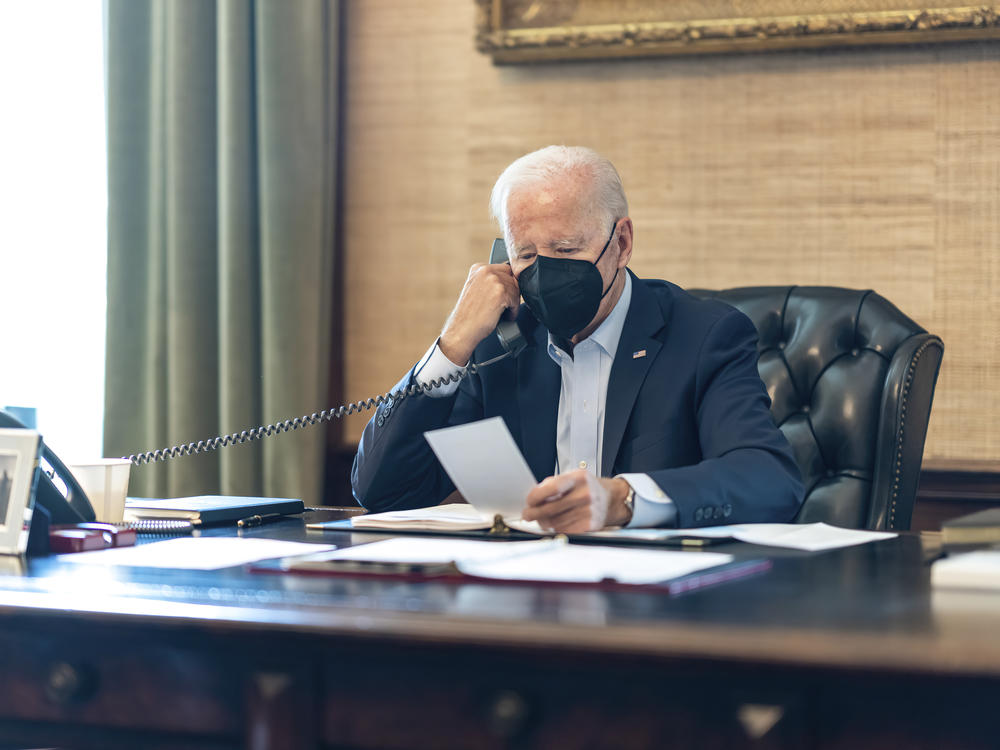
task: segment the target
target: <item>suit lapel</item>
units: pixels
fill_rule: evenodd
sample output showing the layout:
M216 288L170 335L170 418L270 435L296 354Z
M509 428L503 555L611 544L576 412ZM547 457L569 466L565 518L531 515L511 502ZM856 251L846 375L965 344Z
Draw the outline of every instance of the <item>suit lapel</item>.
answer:
M549 356L547 350L548 335L546 329L539 325L534 330L534 345L517 358L517 375L516 392L519 404L523 452L534 475L539 481L553 474L556 461L556 434L558 407L561 388L561 372L557 364Z
M629 271L632 278L632 298L610 374L605 409L603 444L601 462L602 474L610 475L640 388L652 363L662 347L662 342L652 337L665 325L664 315L655 297L640 280ZM644 351L640 356L633 356Z

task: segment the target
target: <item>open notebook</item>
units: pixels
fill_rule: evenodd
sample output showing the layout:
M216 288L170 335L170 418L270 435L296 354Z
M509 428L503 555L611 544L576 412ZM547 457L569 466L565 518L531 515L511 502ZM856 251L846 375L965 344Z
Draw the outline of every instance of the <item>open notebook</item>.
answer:
M468 504L460 503L408 510L394 511L356 516L351 519L351 526L358 529L401 530L408 529L434 531L464 531L487 530L493 527L495 516L487 512L483 512ZM537 522L527 522L507 517L503 520L511 528L528 533L545 534ZM310 524L309 528L321 528L322 524Z

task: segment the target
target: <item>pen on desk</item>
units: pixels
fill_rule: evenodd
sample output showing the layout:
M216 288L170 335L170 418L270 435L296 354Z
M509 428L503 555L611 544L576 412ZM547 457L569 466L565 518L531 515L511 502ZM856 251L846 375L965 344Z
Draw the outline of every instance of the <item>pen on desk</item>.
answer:
M237 526L241 528L246 528L258 526L267 523L286 517L286 514L274 513L276 514L258 514L237 520Z

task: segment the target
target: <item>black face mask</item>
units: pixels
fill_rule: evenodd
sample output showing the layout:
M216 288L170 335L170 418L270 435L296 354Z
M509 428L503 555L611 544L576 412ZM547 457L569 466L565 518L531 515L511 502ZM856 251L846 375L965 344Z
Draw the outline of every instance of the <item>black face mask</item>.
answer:
M597 260L593 262L567 258L552 258L539 255L531 265L521 272L518 281L521 294L529 308L536 317L553 335L568 340L587 326L597 313L601 302L612 287L617 277L618 269L607 289L602 291L603 279L596 265L607 250L617 227L616 222Z

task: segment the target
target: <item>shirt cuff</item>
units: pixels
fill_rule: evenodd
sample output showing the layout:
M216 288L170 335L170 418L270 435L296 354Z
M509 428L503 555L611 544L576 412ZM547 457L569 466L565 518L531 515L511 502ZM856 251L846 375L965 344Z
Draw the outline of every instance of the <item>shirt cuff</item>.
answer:
M625 480L633 489L635 493L633 514L631 520L626 524L626 528L661 527L675 527L677 523L677 511L673 502L659 486L645 473L627 473L616 476Z
M460 372L464 374L466 367L454 363L439 349L439 339L430 348L414 369L414 377L419 384L428 385L434 380L444 378L455 373ZM426 395L435 398L441 398L453 395L459 386L459 382L455 381L427 391Z

